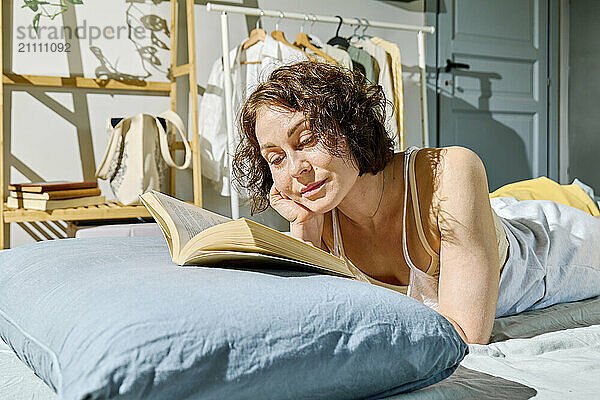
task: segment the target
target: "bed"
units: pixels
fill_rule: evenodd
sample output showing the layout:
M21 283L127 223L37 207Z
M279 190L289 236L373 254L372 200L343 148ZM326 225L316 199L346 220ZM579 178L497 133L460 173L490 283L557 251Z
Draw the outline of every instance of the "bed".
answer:
M470 352L453 375L443 381L429 387L409 393L393 396L387 399L409 400L458 399L472 398L483 399L548 399L583 398L597 399L600 388L600 297L568 304L557 305L544 310L529 312L516 316L501 318L496 321L492 338L494 342L488 345L469 345ZM4 400L57 400L58 396L20 360L5 343L0 340L0 398Z
M530 399L598 398L600 375L600 297L572 303L560 304L544 309L496 319L490 345L469 345L469 353L451 376L431 386L412 392L386 397L390 399L462 399L466 398L487 399ZM59 399L58 395L48 386L24 363L17 356L6 343L0 340L0 399L7 400L33 399Z
M469 345L470 351L454 374L445 380L422 390L393 397L395 399L463 399L467 398L484 399L597 399L600 388L600 297L576 302L557 305L544 309L496 319L490 345Z

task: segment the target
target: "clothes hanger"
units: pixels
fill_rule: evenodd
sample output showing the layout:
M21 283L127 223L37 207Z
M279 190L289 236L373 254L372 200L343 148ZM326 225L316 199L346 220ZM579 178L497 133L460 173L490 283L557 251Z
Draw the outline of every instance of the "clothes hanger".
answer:
M279 21L284 18L284 14L283 11L279 11L279 18L277 21L275 26L275 30L271 33L271 37L280 42L297 50L300 50L310 58L312 59L314 58L305 52L305 51L298 47L288 42L283 32L279 30Z
M357 24L351 36L347 39L349 42L353 40L352 39L356 38L357 39L361 39L360 35L358 33L359 28L362 26L362 22L360 18L356 17L355 17Z
M328 62L337 65L337 62L331 57L325 53L320 49L310 42L310 38L304 31L304 21L301 26L300 31L295 38L294 45L303 48L310 50L324 59ZM305 21L309 20L308 19L308 15L305 15Z
M313 30L314 25L317 21L317 17L316 14L308 14L311 22L309 31L308 35L310 40L317 48L322 49L323 45L323 44L319 38L314 35Z
M339 19L339 23L336 30L335 36L326 43L332 46L339 46L347 50L350 45L350 44L347 39L344 38L339 36L339 34L340 28L343 23L343 19L341 16L337 15L335 16Z
M317 19L316 14L311 14L310 16L312 21L310 27L310 35L313 35L313 29L315 22L316 24Z
M260 41L264 41L266 37L266 31L259 27L259 21L262 26L262 21L261 19L264 14L264 10L260 9L260 15L257 20L255 28L251 32L249 38L242 46L242 51L247 50L247 49Z
M361 33L361 38L364 39L369 39L373 37L370 35L366 35L365 33L368 28L370 25L368 19L364 18L365 24L363 29Z

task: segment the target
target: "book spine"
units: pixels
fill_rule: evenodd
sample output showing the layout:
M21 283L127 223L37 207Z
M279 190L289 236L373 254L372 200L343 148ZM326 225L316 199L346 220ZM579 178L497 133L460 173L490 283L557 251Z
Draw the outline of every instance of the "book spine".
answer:
M60 190L87 189L94 188L98 187L97 181L87 181L83 182L61 183L57 183L25 184L9 184L9 190L28 192L33 192L37 193Z
M16 198L39 199L67 199L85 197L102 195L99 188L91 188L89 189L77 189L54 191L45 192L41 193L37 193L21 191L10 191L9 195Z

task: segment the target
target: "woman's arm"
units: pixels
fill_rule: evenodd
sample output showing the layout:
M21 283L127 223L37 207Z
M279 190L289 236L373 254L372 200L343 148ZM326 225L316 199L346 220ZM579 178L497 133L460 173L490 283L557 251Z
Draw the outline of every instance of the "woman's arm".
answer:
M487 344L491 335L497 303L499 275L498 252L492 212L489 199L487 179L483 164L475 153L465 148L457 147L446 148L443 158L438 190L439 206L438 224L441 234L439 291L439 312L451 322L467 343Z
M321 249L326 250L322 241L322 236L324 217L321 215L302 223L290 222L290 233L292 237L303 241Z

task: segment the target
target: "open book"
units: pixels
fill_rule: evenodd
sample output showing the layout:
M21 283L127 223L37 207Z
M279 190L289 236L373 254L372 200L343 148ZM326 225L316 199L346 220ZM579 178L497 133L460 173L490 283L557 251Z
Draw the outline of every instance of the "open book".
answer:
M259 267L263 261L270 265L276 264L315 270L324 273L354 278L344 260L307 243L245 218L234 220L152 190L140 196L141 201L154 218L165 235L173 261L179 265L190 264L214 264L222 261L255 260L254 267Z

